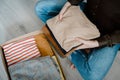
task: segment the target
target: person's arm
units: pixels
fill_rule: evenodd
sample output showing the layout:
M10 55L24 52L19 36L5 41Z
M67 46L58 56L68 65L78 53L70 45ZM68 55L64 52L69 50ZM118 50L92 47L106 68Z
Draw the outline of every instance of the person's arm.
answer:
M112 46L114 44L120 43L120 30L118 30L110 34L104 35L104 36L97 39L97 40L99 44L99 46Z
M120 30L118 30L110 34L105 35L97 39L93 40L84 40L80 38L77 38L74 40L79 41L83 44L79 46L76 50L81 49L93 48L98 47L108 46L112 46L112 45L120 43Z
M69 1L71 5L79 5L80 2L84 0L68 0L68 3Z

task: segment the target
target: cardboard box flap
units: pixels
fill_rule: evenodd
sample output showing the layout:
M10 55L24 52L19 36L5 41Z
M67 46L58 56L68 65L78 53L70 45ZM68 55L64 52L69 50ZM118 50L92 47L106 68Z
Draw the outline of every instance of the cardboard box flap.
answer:
M3 80L11 80L10 77L6 63L6 62L5 58L3 54L4 54L3 51L2 47L0 47L0 78Z

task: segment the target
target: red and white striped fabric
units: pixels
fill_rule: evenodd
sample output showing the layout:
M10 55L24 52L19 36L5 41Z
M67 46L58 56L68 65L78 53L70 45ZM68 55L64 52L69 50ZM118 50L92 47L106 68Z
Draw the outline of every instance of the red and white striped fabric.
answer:
M9 66L16 63L27 60L33 58L39 57L40 55L40 53L35 42L35 38L33 37L26 37L28 38L20 39L22 40L12 42L4 45L3 47L5 54L5 55L8 65Z

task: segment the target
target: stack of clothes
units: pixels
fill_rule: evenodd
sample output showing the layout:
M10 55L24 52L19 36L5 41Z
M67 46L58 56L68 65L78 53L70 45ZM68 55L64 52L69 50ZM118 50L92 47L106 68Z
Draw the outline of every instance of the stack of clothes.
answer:
M62 72L57 61L56 57L55 57L51 47L50 46L44 35L42 33L37 35L27 37L17 40L7 43L2 46L4 51L4 53L6 60L9 72L12 80L64 80L62 75L61 74Z

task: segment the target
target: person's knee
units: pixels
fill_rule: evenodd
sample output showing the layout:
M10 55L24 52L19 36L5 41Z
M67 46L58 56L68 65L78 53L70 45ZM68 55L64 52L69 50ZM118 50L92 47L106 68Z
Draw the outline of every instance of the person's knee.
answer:
M51 1L52 2L47 1L49 2L45 1L41 1L37 2L37 3L35 7L36 14L37 13L41 14L44 13L48 13L51 9L52 11L53 6L54 8L56 4L55 3Z
M39 1L36 3L35 10L37 14L43 12L44 5L45 4Z
M37 15L41 20L42 18L42 21L46 21L43 19L47 19L52 15L49 13L55 12L58 10L56 9L57 7L55 2L51 1L40 1L36 4L35 9L35 11Z

